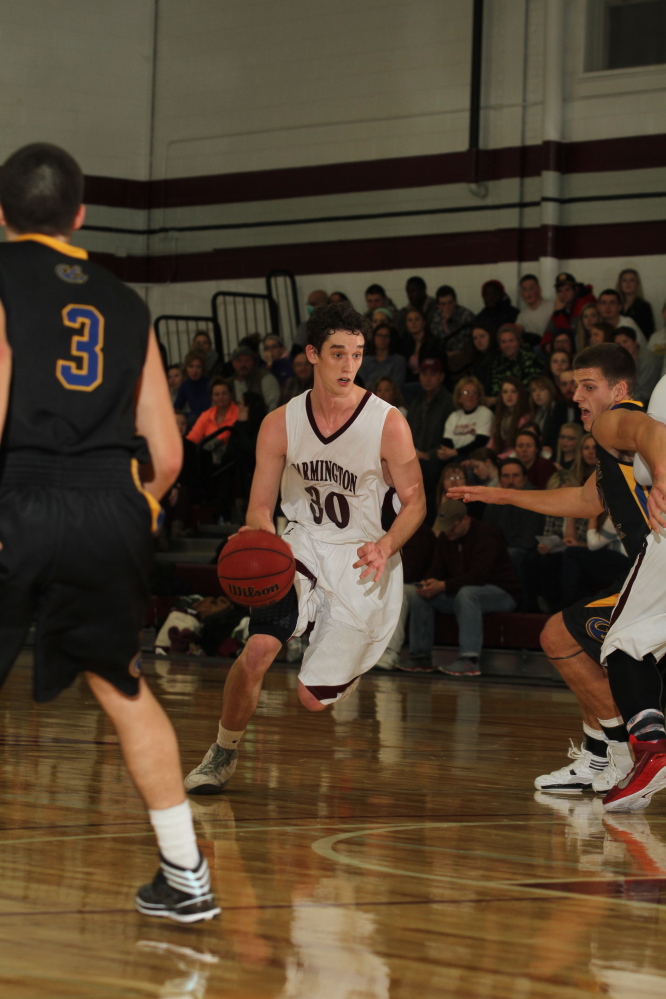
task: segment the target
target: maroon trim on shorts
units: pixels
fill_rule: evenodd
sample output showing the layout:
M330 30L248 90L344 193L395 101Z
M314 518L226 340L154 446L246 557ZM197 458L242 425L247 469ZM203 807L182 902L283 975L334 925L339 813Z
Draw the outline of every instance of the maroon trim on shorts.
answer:
M359 678L354 676L350 681L339 685L325 686L321 685L315 686L311 686L305 685L307 690L319 701L326 699L335 697L342 693Z
M295 567L298 572L305 577L310 580L311 586L311 590L315 588L317 582L317 578L299 559L295 559Z
M312 408L311 397L312 390L309 390L306 397L306 411L311 428L319 440L326 445L338 439L353 423L357 418L369 400L372 394L368 389L354 411L346 423L330 436L326 437L321 433L317 425Z
M647 537L643 543L643 547L637 558L630 578L619 598L612 613L609 624L609 628L612 627L621 614L636 579L646 552L647 544Z

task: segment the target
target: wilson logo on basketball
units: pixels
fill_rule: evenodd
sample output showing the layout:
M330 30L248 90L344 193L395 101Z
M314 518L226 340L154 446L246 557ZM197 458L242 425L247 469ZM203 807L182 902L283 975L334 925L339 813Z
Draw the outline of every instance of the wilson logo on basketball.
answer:
M250 598L269 595L279 590L279 586L276 582L270 586L262 588L256 588L251 585L244 587L227 581L227 589L232 596Z

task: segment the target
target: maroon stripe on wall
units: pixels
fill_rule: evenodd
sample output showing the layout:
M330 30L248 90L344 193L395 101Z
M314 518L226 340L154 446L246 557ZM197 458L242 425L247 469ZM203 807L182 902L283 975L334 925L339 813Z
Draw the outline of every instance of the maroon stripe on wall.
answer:
M395 189L467 182L470 177L471 164L469 150L432 155L214 175L145 182L99 177L86 177L86 200L89 204L146 209L150 207L184 207ZM480 180L538 176L543 169L572 173L617 171L666 166L666 134L565 143L550 142L532 146L480 150Z
M117 258L107 254L91 254L92 258L103 264L124 280L134 283L155 282L160 283L264 277L273 268L287 269L298 275L373 271L497 263L538 259L546 243L555 245L560 259L577 259L666 254L666 227L662 221L569 227L552 230L544 228L496 230L453 234L237 248L171 256Z

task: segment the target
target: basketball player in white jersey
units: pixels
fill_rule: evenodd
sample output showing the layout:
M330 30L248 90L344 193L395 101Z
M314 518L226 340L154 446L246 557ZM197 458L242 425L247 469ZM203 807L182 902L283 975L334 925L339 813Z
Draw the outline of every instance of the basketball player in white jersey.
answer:
M295 583L285 597L271 606L251 610L248 642L227 676L218 736L201 763L185 779L185 789L194 794L218 794L236 769L239 742L258 702L264 675L285 642L313 627L299 676L298 695L303 706L316 712L348 695L384 652L397 623L402 601L402 568L399 550L423 521L426 507L421 473L409 427L399 411L353 383L370 333L369 323L347 303L317 308L308 322L307 358L314 365L314 387L264 418L258 437L256 467L244 530L261 529L274 534L273 516L279 492L283 511L290 523L283 536L292 548L296 562ZM382 528L382 507L391 502L394 488L401 508L388 532Z

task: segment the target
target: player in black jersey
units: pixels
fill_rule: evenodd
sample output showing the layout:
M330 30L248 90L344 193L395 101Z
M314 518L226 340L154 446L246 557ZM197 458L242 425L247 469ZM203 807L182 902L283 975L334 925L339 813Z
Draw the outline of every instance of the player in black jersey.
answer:
M599 668L601 647L618 594L606 591L592 601L583 601L550 618L541 637L542 647L578 699L583 716L584 742L580 751L572 746L569 754L574 763L535 779L535 785L540 791L579 792L588 787L605 794L633 765L623 721L613 700L606 672ZM553 491L521 491L474 487L457 487L448 494L469 501L476 499L493 503L510 503L519 507L553 515L593 519L606 508L630 557L635 558L650 530L646 490L636 483L633 473L633 457L597 443L597 475L589 477L583 486ZM630 397L635 378L635 364L627 351L615 344L603 344L580 351L574 362L576 386L574 400L578 403L585 428L602 431L605 414L613 410L613 426L627 426L636 418L647 426L653 422Z
M84 224L83 177L77 163L64 150L44 143L23 147L6 161L0 175L0 221L6 228L7 242L0 246L0 683L6 678L34 616L37 620L34 672L34 699L49 701L84 673L92 692L114 724L129 772L147 806L159 843L161 865L153 883L140 888L135 902L141 912L187 922L209 919L220 912L211 893L208 867L196 844L189 806L184 796L177 742L169 721L141 677L139 635L145 617L154 528L161 498L179 472L182 450L157 345L146 307L138 296L70 243L70 233ZM139 461L147 462L143 485L139 477Z

